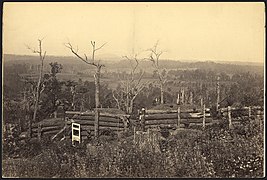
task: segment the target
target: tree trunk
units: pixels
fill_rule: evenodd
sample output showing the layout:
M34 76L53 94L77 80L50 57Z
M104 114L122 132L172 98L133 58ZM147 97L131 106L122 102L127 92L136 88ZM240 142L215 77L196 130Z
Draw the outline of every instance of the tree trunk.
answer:
M77 110L75 108L75 93L73 93L72 105L73 111Z
M219 110L220 94L220 87L219 80L217 80L217 97L216 108L216 112L220 111Z
M129 97L129 82L127 78L126 92L126 113L129 114L130 112L129 113L130 109L129 111L130 107L129 109L130 104L129 100L130 102Z
M134 99L131 99L129 109L129 113L127 114L132 114L133 110L133 107Z
M36 120L36 117L38 108L39 100L40 91L41 77L39 77L39 78L36 90L36 97L34 107L33 122L37 121Z
M99 109L98 109L100 106L100 100L99 96L100 92L100 74L101 66L97 66L97 68L94 78L95 76L95 137L98 137L99 133Z
M41 67L39 75L39 77L36 90L36 98L34 108L33 122L37 121L36 120L36 118L38 107L40 95L40 91L43 73L43 62L42 57L40 57L41 61Z
M96 109L100 107L100 100L99 96L100 90L100 73L101 67L97 67L97 68L94 78L95 76L95 103Z
M185 100L185 96L184 89L183 87L181 90L181 104L184 104Z
M160 85L161 97L161 104L164 104L164 98L163 100L164 96L163 87L163 85L162 81Z

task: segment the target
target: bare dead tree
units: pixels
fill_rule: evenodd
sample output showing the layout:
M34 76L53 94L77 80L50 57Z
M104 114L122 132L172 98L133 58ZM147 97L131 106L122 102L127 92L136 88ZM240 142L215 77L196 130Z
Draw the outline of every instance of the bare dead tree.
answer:
M32 51L32 53L35 53L39 55L40 63L41 67L40 67L38 80L37 84L36 89L34 92L34 112L32 122L31 119L29 123L30 129L30 137L31 135L31 124L36 121L36 117L39 103L40 97L41 94L44 89L43 78L43 76L44 60L46 56L46 52L45 50L43 54L42 47L42 43L43 39L38 39L38 48L39 50L34 49L29 46L27 46L28 49Z
M161 67L159 65L160 56L162 55L163 51L159 51L157 50L158 42L157 40L157 42L153 47L148 50L150 53L149 57L144 59L147 59L152 62L152 66L153 66L158 76L160 85L161 95L160 93L161 97L161 104L165 103L164 102L164 85L167 79L166 78L163 74L162 71Z
M129 56L122 56L128 60L131 67L130 73L125 76L125 77L122 78L118 77L120 78L121 88L122 95L120 97L118 93L117 92L117 97L114 92L113 90L113 97L117 103L118 108L121 108L122 104L124 104L126 112L130 115L133 111L133 105L135 100L137 96L145 86L146 83L142 83L141 81L143 77L144 73L144 71L140 71L142 72L138 75L137 75L136 71L139 65L139 61L137 58L137 54L134 54L136 55L132 58L127 57Z
M95 109L96 113L95 124L95 135L97 138L99 131L99 127L98 116L100 104L100 100L99 96L100 92L100 82L101 68L105 66L102 63L101 65L99 59L97 62L95 59L95 55L96 51L97 51L104 47L106 43L102 44L100 47L96 47L96 45L95 41L91 41L92 50L92 54L91 59L88 59L87 55L85 53L83 58L79 53L78 55L78 46L75 50L72 45L72 44L68 42L65 45L75 56L88 65L93 66L96 68L95 75L94 73L95 87Z

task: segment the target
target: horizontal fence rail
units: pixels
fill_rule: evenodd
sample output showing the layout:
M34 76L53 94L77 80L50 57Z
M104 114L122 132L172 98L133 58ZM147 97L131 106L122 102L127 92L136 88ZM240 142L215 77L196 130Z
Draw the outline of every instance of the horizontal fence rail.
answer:
M178 110L148 110L144 111L140 114L139 118L143 127L143 129L160 126L173 127L180 127L181 123L187 126L191 123L208 123L212 122L212 120L209 108L206 108L195 110L182 110L182 112L178 106ZM204 109L205 109L205 113L204 110Z
M95 130L95 113L93 112L84 112L66 111L66 113L65 117L67 126L71 126L72 123L77 123L81 125L81 136L82 140L87 139L91 132ZM116 114L104 113L100 112L98 117L99 125L99 129L102 130L107 130L107 129L115 131L124 131L128 127L130 115L120 114Z
M215 123L211 116L210 108L205 108L196 110L182 110L181 111L179 107L177 110L145 110L140 114L139 119L144 129L161 126L170 127L180 127L181 123L188 127L190 123L201 124L205 127L206 123ZM240 121L244 120L244 118L252 118L254 117L259 118L263 118L264 113L263 111L263 107L257 106L249 107L236 108L230 107L220 109L220 113L229 120L230 118L229 125L233 122ZM205 109L205 113L204 110Z
M181 110L178 106L177 110L144 110L135 121L140 123L143 131L150 128L161 127L179 128L182 125L189 127L190 123L202 125L204 129L206 125L216 123L221 121L221 119L216 120L212 119L210 109L204 106L203 109L193 110ZM61 134L66 138L71 138L71 129L72 123L76 123L80 124L81 137L82 141L88 138L95 130L95 112L66 111L65 114L65 118L59 118L47 119L37 123L33 123L31 127L31 137L40 139L45 136L50 136L54 139ZM232 127L232 124L236 122L241 122L245 120L262 119L264 116L264 108L259 106L246 107L238 108L230 106L226 108L221 108L219 111L222 117L228 120L229 127ZM104 113L100 112L98 117L99 125L99 130L108 130L116 131L120 132L128 129L130 120L130 115L122 114L116 114Z

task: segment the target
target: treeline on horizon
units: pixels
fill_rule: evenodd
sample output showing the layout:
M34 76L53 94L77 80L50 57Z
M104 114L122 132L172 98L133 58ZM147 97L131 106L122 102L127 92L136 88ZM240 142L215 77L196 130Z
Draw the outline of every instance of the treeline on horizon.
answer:
M210 61L200 61L194 62L190 61L166 60L162 59L160 63L161 68L168 70L175 70L179 71L190 70L196 70L196 69L208 71L213 71L216 73L225 73L231 75L237 73L241 73L248 72L253 74L255 73L260 75L264 75L264 66L259 63L251 63L251 65L247 65L248 63L241 64L237 64L221 63ZM4 72L7 71L22 73L31 73L33 74L38 72L39 63L39 59L35 56L23 55L15 55L5 54L3 60L4 58ZM93 67L88 66L84 66L83 62L79 61L76 57L66 56L47 56L44 62L44 70L48 72L50 68L49 63L52 62L57 62L64 66L62 73L66 73L75 74L79 72L81 74L83 73L88 74ZM105 68L103 68L103 73L118 72L122 73L128 71L130 67L126 59L121 58L117 60L102 60L103 64L105 64ZM142 69L149 73L153 74L153 69L150 61L140 60L140 64L139 69Z

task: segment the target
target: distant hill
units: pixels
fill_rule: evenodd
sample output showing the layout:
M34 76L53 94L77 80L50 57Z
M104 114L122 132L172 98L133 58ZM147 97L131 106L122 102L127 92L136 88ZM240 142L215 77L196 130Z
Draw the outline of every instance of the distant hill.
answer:
M260 63L242 62L234 62L220 61L216 62L210 61L194 61L190 60L186 61L186 60L181 61L175 60L162 60L159 62L161 67L170 70L200 69L207 70L212 70L216 72L224 72L230 74L241 72L250 72L259 74L263 75L264 71L264 65ZM129 61L115 55L109 54L104 54L101 59L101 61L105 66L105 70L122 71L127 71L130 67ZM71 66L77 69L78 68L86 69L87 68L82 61L77 58L73 56L47 56L45 60L45 64L49 64L51 62L57 62L63 65L63 70L65 64L65 67ZM39 62L38 56L18 55L4 54L3 59L4 61L4 65L21 64L33 64L37 65ZM148 72L152 72L153 70L152 65L151 67L151 62L142 60L140 62L140 66Z

